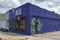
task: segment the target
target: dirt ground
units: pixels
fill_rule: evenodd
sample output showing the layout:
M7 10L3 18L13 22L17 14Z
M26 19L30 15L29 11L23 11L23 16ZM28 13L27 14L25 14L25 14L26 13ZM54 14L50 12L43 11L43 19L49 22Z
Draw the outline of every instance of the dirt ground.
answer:
M30 36L29 34L29 36L27 35L15 34L15 33L3 32L0 31L0 40L60 40L60 31L52 32L41 34L35 34Z

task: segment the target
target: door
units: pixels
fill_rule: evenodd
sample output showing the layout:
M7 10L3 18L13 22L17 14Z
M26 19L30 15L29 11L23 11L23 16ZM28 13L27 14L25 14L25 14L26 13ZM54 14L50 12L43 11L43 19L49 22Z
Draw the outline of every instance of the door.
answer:
M17 18L15 18L14 21L14 28L13 26L14 30L18 30L19 28L18 29L19 23L19 22Z
M39 34L40 33L41 25L39 18L40 17L32 17L31 24L31 33L34 34Z
M20 20L20 28L19 26L20 31L24 31L22 32L26 31L26 17L21 17Z
M19 18L15 18L14 21L14 28L13 26L14 30L23 31L23 32L26 31L26 17L17 17Z

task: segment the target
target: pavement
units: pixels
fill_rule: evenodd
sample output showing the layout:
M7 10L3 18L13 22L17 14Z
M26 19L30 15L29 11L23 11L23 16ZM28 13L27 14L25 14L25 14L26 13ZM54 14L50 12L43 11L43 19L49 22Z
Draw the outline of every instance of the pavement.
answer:
M0 40L60 40L60 31L51 32L42 34L38 34L30 35L23 35L14 33L6 32L1 32L0 30Z

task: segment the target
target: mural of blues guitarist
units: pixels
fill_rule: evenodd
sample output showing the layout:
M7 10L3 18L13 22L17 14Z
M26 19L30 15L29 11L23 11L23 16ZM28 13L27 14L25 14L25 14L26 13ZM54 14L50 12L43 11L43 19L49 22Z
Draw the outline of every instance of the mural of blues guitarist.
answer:
M32 34L39 34L41 29L41 23L39 19L39 17L33 17L32 19L31 28Z

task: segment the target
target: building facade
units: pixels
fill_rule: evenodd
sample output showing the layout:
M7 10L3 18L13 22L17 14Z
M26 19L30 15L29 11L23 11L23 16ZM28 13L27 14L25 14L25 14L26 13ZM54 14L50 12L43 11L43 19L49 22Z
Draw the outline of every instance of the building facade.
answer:
M15 8L12 9L8 11L9 13L8 12L9 16L9 31L12 32L21 34L25 34L29 35L32 34L36 34L43 33L56 31L60 30L60 15L57 14L53 12L51 12L47 10L34 5L30 3L27 3L19 7Z

